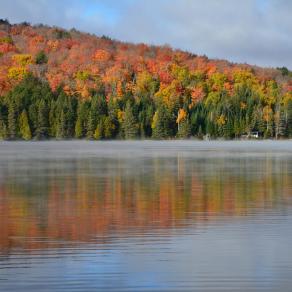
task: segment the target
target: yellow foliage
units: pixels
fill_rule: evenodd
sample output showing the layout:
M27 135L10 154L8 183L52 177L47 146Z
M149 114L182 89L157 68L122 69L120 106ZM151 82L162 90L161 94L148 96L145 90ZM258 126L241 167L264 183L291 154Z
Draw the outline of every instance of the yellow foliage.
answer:
M209 80L209 84L212 90L216 91L220 91L224 89L225 88L225 84L227 81L227 77L226 75L222 73L217 72L211 75L210 76L208 82Z
M159 91L155 94L155 97L160 98L161 98L163 102L169 106L176 101L179 97L178 90L177 91L178 85L176 80L173 80L171 84L166 86L166 85L161 84L160 87Z
M17 64L21 66L25 66L33 63L33 57L31 55L27 54L17 54L12 56L12 60Z
M253 73L249 70L237 69L234 73L233 75L234 83L238 84L247 83L251 85L253 84L257 84L258 82L258 81Z
M11 37L9 36L5 36L7 37L1 37L0 40L0 44L5 43L9 44L13 44L13 41Z
M268 82L267 80L266 90L266 94L264 95L264 99L267 104L270 105L275 104L279 96L280 92L280 90L277 84L274 80L269 80Z
M263 117L266 122L268 122L272 120L273 112L272 108L269 106L265 106L263 109Z
M87 71L78 71L76 74L76 79L80 80L81 81L85 81L89 79L90 77L90 73Z
M119 110L118 110L117 114L118 120L120 124L123 123L124 119L124 117L125 113L123 111Z
M155 129L157 125L158 117L158 111L156 111L153 117L153 118L151 126L152 129Z
M245 102L240 102L240 107L241 109L245 109L247 106Z
M26 68L22 67L10 67L8 71L8 75L7 75L9 79L20 80L28 73L28 70Z
M94 133L94 139L99 140L102 138L102 130L100 126L98 125L96 128L95 132Z
M153 80L152 76L146 71L142 71L144 72L139 73L137 77L135 90L136 94L140 94L139 93L143 94L149 90L149 86Z
M285 107L287 106L289 102L292 102L292 92L287 92L283 97L282 101Z
M174 78L178 80L178 81L182 83L187 81L189 80L191 75L190 74L189 69L187 67L183 67L176 64L172 64L171 68L171 72Z
M226 124L227 119L222 113L219 118L217 120L217 124L220 126L222 126Z
M220 99L220 93L218 92L211 91L208 95L205 101L204 102L207 106L212 105L212 106L216 106L219 103Z
M187 114L185 110L183 109L179 109L178 116L176 122L176 123L180 124L179 123L186 118Z

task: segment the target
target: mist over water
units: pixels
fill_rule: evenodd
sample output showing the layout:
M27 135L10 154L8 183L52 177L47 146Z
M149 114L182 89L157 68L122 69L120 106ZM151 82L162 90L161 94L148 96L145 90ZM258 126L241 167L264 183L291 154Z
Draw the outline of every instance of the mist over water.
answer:
M160 290L187 291L288 291L292 289L292 141L235 141L231 142L167 141L107 141L103 142L73 141L49 142L0 142L0 291L155 291Z

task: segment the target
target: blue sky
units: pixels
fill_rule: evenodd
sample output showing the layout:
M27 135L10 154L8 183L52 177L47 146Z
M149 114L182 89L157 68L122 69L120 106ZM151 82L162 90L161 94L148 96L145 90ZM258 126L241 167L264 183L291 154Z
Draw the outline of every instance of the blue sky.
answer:
M176 48L184 49L200 55L204 54L212 58L222 58L237 62L243 62L265 66L286 66L292 69L292 1L287 0L154 0L46 0L0 0L1 6L0 17L9 19L12 23L26 21L33 23L41 23L69 28L75 27L76 29L101 35L106 35L120 40L153 44L168 44Z

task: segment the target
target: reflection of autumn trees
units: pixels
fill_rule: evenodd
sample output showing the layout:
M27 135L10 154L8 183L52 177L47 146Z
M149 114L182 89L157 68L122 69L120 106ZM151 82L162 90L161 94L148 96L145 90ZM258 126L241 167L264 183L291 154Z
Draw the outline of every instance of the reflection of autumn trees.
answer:
M85 159L62 163L50 162L44 168L42 163L33 162L30 171L23 171L13 164L4 169L0 185L0 249L8 249L14 247L42 248L49 244L40 240L24 241L24 237L29 238L45 238L51 240L89 241L95 237L139 230L139 231L157 229L167 230L173 228L215 219L214 215L238 216L248 214L254 210L263 210L282 206L291 198L291 165L289 161L266 157L254 159L236 158L232 159L216 158L211 160L203 158L195 160L180 156L174 157L139 159L129 161L125 159Z

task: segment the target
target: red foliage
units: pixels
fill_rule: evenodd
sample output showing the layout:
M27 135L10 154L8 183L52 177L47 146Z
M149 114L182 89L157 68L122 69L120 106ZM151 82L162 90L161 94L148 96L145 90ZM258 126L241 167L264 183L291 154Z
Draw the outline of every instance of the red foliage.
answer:
M186 89L181 80L177 82L171 71L172 65L187 68L189 73L201 72L206 79L216 72L224 73L226 77L225 89L231 94L233 89L233 76L237 69L252 69L258 80L263 83L267 80L274 79L280 80L284 91L291 91L292 85L283 78L277 69L263 69L258 67L246 65L235 65L223 60L210 60L204 56L198 56L178 50L174 50L167 46L149 46L145 44L136 45L114 41L108 38L99 38L95 36L74 31L67 32L59 29L60 34L56 37L56 29L43 26L34 27L25 25L14 25L9 28L0 28L0 66L0 94L10 89L10 84L7 73L13 65L13 54L31 55L34 60L37 53L43 50L48 58L48 63L45 67L36 63L27 68L36 75L46 77L53 91L62 83L67 93L80 93L82 97L87 98L91 89L96 89L100 86L100 82L104 83L108 96L115 94L121 96L128 92L133 91L136 76L143 72L147 72L164 86L175 85L176 94L182 94ZM198 85L192 84L189 89L193 102L201 101L204 96L204 90Z

